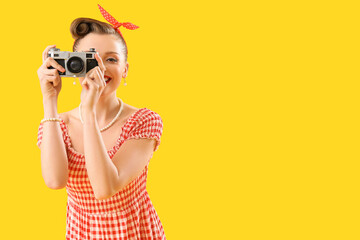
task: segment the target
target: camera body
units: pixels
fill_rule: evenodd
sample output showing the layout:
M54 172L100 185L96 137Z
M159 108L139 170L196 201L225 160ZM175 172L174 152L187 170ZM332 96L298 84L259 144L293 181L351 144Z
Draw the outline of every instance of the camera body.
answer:
M96 53L95 48L90 48L90 51L76 52L61 51L57 48L51 48L48 53L48 57L52 58L63 67L67 71L63 72L58 71L60 77L85 77L86 73L98 65L97 61L95 58ZM48 69L54 69L51 65Z

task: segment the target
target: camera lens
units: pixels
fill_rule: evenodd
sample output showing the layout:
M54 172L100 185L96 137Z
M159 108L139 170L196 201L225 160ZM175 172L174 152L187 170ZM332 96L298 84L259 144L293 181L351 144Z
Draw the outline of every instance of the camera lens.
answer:
M77 57L71 57L67 62L67 67L70 72L74 73L78 73L82 71L84 67L84 63L81 58Z

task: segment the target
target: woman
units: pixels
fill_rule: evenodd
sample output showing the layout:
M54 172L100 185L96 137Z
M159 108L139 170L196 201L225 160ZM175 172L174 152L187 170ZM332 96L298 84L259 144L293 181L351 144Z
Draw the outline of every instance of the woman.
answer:
M43 53L43 64L38 70L44 106L44 117L39 126L37 144L41 151L41 162L42 174L46 184L49 188L56 189L66 188L68 197L67 208L66 239L166 239L162 225L146 190L146 184L149 161L159 145L163 127L162 120L157 113L146 108L136 108L124 103L116 95L116 91L120 84L122 78L127 77L129 66L127 59L127 46L118 28L120 24L116 24L109 14L99 6L102 13L112 25L89 18L79 18L74 20L70 27L74 42L73 51L87 51L91 48L95 48L97 52L96 58L98 66L90 70L85 77L79 78L82 88L80 106L70 111L57 114L57 101L61 86L61 79L58 72L66 70L52 58L48 57L48 50L56 45L48 46Z

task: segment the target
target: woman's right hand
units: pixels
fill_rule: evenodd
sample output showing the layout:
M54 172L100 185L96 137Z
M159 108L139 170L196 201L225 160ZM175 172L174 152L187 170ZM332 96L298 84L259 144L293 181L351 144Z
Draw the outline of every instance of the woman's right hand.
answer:
M52 58L48 56L48 51L52 48L56 47L56 45L49 45L43 52L43 63L37 71L40 82L41 90L43 95L43 99L52 99L55 98L56 100L60 92L62 84L60 76L58 72L58 70L65 73L65 69ZM51 66L55 68L53 69L49 69L47 68Z

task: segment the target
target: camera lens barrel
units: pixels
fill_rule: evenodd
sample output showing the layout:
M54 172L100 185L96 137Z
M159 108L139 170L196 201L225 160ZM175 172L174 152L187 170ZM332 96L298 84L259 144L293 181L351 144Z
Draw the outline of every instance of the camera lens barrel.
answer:
M67 68L70 72L74 73L78 73L82 72L84 68L84 64L83 60L79 57L74 56L74 57L69 58L67 62Z

